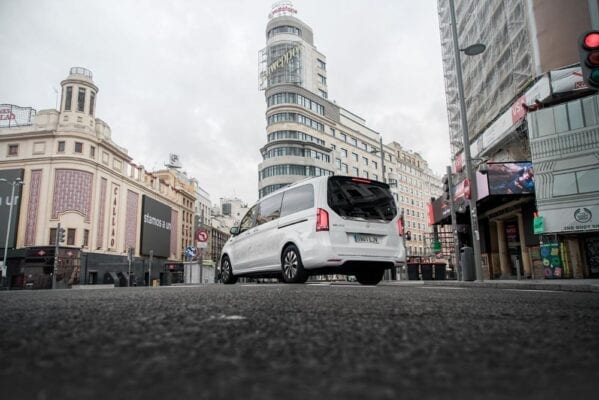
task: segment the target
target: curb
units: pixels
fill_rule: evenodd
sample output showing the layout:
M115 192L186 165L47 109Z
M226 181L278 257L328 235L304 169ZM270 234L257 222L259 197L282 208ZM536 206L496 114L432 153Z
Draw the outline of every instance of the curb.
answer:
M490 288L499 289L522 290L538 290L557 291L576 292L599 293L599 284L574 283L562 284L558 283L528 282L516 283L518 282L494 281L485 282L441 281L386 281L380 283L380 285L389 286L446 286L468 288Z

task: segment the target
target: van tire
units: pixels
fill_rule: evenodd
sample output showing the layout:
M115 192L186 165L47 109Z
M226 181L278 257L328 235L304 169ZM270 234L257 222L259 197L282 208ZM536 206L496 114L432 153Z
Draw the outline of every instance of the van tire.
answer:
M228 256L224 256L221 262L221 280L223 284L235 284L237 280L237 277L233 275L232 267L231 264L230 260Z
M283 251L281 259L281 264L283 279L286 283L304 283L308 280L308 275L303 266L298 248L294 245L288 245Z
M360 284L365 285L376 285L382 280L384 273L384 269L367 269L369 270L357 271L355 275L356 279Z

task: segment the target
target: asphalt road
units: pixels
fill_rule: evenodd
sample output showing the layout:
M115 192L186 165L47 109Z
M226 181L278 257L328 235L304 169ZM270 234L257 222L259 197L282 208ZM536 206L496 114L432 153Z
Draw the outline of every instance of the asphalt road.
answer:
M0 293L0 399L315 399L514 399L599 399L599 295L592 293L427 287L286 285L282 284L242 285L214 285L198 287L128 288L97 290L13 291Z

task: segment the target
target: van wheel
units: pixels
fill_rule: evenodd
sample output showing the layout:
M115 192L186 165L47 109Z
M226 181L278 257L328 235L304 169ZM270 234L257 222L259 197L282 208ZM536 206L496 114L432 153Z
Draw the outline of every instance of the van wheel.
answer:
M284 249L281 260L282 267L283 279L286 283L304 283L307 281L308 275L303 266L299 252L299 251L295 245L289 245Z
M358 282L363 285L376 285L382 280L384 273L384 269L373 269L369 270L365 270L356 272L355 277Z
M235 284L237 280L237 277L233 275L232 267L229 258L226 256L224 256L221 263L221 280L223 284Z

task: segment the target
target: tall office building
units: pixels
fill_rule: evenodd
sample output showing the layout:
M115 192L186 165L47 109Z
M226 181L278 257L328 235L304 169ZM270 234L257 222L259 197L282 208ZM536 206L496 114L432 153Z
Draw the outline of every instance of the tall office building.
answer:
M259 193L261 197L304 177L339 174L350 175L383 180L382 167L379 163L381 145L380 134L367 127L364 119L328 100L326 57L315 47L313 30L294 15L298 13L289 2L278 2L273 6L266 29L266 48L260 51L260 88L265 91L267 130L267 143L260 149L263 159L259 166Z
M591 154L599 148L596 137L582 131L596 126L597 109L593 99L583 104L576 99L590 95L580 75L577 39L580 33L591 28L588 1L514 0L496 1L454 0L459 49L464 49L476 43L484 44L486 49L481 55L469 56L462 51L461 66L456 65L452 35L450 1L439 0L438 5L450 138L459 226L469 224L468 208L471 201L477 201L479 230L484 278L528 277L533 278L592 275L599 241L597 223L590 218L597 196L597 187L583 179L576 190L563 192L554 182L560 181L576 182L574 172L590 177L599 166ZM469 183L465 178L463 131L461 120L457 68L461 68L468 126L468 140L478 188L477 199L467 200ZM535 216L544 218L546 228L532 229ZM448 215L439 213L436 223L447 223ZM559 268L544 268L549 264L560 258ZM461 234L462 243L471 244L470 235ZM543 258L547 252L560 257ZM574 221L576 212L583 223ZM555 249L547 248L549 242ZM599 265L594 273L599 274Z

